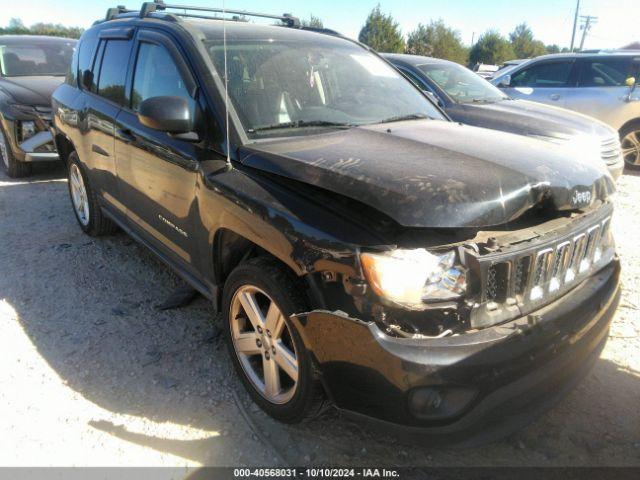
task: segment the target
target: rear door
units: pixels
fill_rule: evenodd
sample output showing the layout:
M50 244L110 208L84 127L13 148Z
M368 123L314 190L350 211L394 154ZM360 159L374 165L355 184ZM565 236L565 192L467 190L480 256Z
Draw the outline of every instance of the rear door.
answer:
M640 60L640 54L638 57L630 56L602 56L578 59L577 64L577 85L567 97L566 107L594 117L618 129L627 121L639 115L638 107L640 103L629 99L630 87L626 85L627 80L632 77L640 82L640 74L639 70Z
M524 99L561 107L565 106L567 93L573 84L574 74L574 58L561 59L541 60L512 73L510 86L503 89L505 93L513 98Z
M116 156L119 180L128 209L127 214L130 223L146 241L186 269L191 270L194 247L192 221L197 211L195 200L195 189L199 168L198 158L202 155L202 149L196 143L180 139L163 132L151 129L141 124L137 116L137 111L144 100L159 96L177 96L185 98L191 106L192 114L196 116L195 81L181 53L171 39L163 33L141 29L138 33L134 49L136 57L129 80L131 91L129 103L119 114L116 129Z

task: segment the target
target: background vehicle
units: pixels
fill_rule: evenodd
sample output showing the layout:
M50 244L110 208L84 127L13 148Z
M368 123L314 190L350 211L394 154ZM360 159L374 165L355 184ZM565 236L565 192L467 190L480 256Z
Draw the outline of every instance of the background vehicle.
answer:
M282 26L201 18L221 11L202 7L191 16L184 7L145 2L140 12L110 11L106 19L84 33L68 79L53 95L55 140L68 167L71 204L81 229L92 236L109 233L116 224L147 246L221 310L228 348L237 372L257 404L274 417L290 423L319 413L328 398L343 410L407 430L468 441L469 432L499 434L536 412L584 374L601 350L619 295L619 266L609 229L614 183L603 167L585 164L543 141L449 122L425 95L388 63L354 41L306 30L292 16L275 16ZM509 410L527 414L510 417Z
M50 97L55 88L61 84L68 70L76 40L63 38L39 36L0 36L0 154L3 166L11 177L18 177L26 175L30 172L31 162L59 160L49 130L51 118Z
M624 166L618 133L610 127L590 117L569 111L523 100L514 100L461 65L450 61L420 56L396 54L382 54L420 88L432 95L451 118L461 123L504 131L550 141L579 151L583 158L601 160L606 164L611 174L616 178L622 173Z
M487 64L478 63L480 64L475 65L473 70L476 74L482 78L490 78L501 68L497 65L493 65Z
M526 99L570 109L591 116L608 124L619 132L622 144L624 160L628 166L640 167L640 91L637 87L640 83L640 52L628 51L617 51L592 54L557 54L538 57L496 76L491 82L513 98Z

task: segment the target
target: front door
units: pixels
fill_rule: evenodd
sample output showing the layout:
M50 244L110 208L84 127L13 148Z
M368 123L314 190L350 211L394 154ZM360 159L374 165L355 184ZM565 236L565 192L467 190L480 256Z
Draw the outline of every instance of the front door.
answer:
M121 110L116 123L116 157L120 186L127 203L129 223L148 242L186 269L192 271L194 248L192 219L196 216L195 190L199 166L199 147L193 142L173 137L168 133L151 129L141 124L137 116L140 104L147 99L159 96L178 96L187 99L194 115L196 108L194 81L181 57L169 38L159 33L140 31L134 48L137 56L129 82L132 87L129 106Z
M512 75L509 87L503 88L504 92L513 98L524 99L561 107L565 107L567 94L572 76L573 59L563 59L561 60L550 60L540 61L522 69Z

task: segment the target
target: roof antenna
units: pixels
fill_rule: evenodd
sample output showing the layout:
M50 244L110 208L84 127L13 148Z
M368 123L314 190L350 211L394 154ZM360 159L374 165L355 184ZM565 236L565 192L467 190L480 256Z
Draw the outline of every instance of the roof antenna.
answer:
M228 79L227 56L227 47L226 24L226 4L225 0L222 0L223 28L224 69L224 78L225 100L225 114L226 136L226 156L227 168L231 167L230 151L229 124L229 112L228 103L229 99L228 92Z

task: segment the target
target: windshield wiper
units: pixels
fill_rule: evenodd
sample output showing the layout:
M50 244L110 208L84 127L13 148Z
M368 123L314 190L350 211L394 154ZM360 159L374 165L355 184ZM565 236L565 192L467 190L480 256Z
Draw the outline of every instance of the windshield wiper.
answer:
M430 119L434 118L424 114L417 113L413 113L415 114L411 114L391 117L383 120L379 122L376 122L376 124L381 124L411 120Z
M250 133L261 131L280 129L282 129L312 127L339 127L346 128L354 125L349 123L318 120L309 121L299 120L298 121L286 122L252 128L246 130Z

